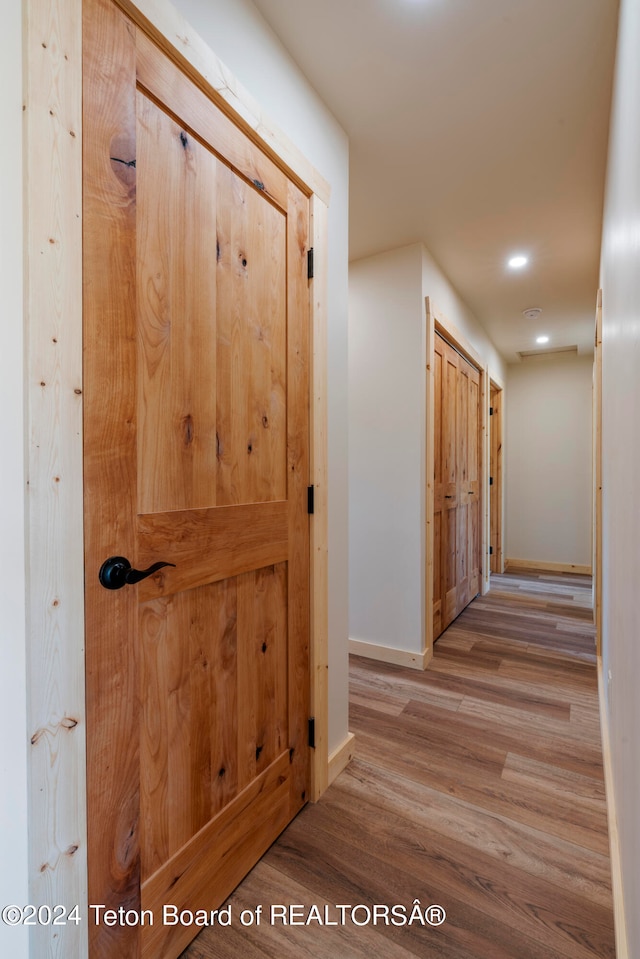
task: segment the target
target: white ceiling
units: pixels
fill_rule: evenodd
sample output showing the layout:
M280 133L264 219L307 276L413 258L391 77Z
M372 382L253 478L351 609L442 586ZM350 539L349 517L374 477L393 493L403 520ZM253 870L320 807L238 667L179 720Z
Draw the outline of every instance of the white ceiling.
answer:
M618 0L253 0L350 138L350 250L352 259L422 240L507 360L516 360L518 350L535 349L535 335L547 332L550 348L576 344L584 353L592 348L611 87L617 22ZM520 250L530 255L529 268L516 274L504 269L507 256ZM534 324L521 316L524 309L538 306L544 312Z

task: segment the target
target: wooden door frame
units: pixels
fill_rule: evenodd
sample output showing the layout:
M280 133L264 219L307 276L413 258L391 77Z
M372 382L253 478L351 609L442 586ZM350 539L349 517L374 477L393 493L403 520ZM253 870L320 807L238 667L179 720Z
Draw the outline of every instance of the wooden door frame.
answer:
M25 327L27 434L27 678L29 754L28 814L30 902L81 906L82 923L32 928L31 951L44 959L62 954L73 959L87 956L87 881L84 638L82 347L82 0L23 0L25 208ZM310 703L315 722L315 747L311 755L311 799L317 799L328 786L327 432L326 359L327 215L330 187L295 146L265 117L257 104L167 0L115 0L234 122L276 162L310 199L310 243L315 251L315 277L310 283L310 482L315 486L315 509L310 521L311 604L310 661Z
M498 546L495 556L496 572L500 573L504 572L504 428L503 420L504 400L504 387L498 379L492 375L489 381L487 421L489 425L487 442L489 453L488 462L489 468L488 472L493 481L488 487L486 524L488 532L488 549L491 545L491 497L493 492L498 520L498 528L497 532ZM497 416L495 420L491 420L491 391L495 391L497 399ZM488 562L489 572L487 586L489 585L491 569L491 556L489 553Z
M488 504L488 409L488 393L489 371L481 356L460 330L439 310L428 295L425 299L426 321L426 384L425 407L426 411L425 476L425 521L424 602L424 666L428 664L433 654L433 585L434 563L434 467L435 457L434 398L434 335L438 333L480 372L481 439L480 502L481 539L481 563L480 578L482 595L488 591L488 533L487 526Z

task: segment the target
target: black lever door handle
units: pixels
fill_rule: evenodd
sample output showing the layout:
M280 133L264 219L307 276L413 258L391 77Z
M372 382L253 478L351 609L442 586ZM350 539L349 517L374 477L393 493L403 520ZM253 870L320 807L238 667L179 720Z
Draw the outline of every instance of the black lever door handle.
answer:
M143 571L132 568L130 562L125 557L113 556L104 561L99 572L99 581L104 588L112 590L119 589L127 585L132 585L150 576L161 568L169 566L176 567L174 563L156 562Z

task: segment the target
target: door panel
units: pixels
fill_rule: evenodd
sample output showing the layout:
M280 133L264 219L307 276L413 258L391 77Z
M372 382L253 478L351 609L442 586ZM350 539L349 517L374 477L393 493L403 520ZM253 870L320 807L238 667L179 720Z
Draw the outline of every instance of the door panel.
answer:
M286 218L251 187L141 93L137 95L137 151L139 168L146 172L137 189L138 261L140 414L138 434L138 472L141 513L286 499L286 421L285 398L286 322ZM159 188L165 193L164 203L157 202ZM175 144L168 153L166 143Z
M458 508L456 529L457 575L457 598L455 615L469 603L469 488L468 483L470 446L469 427L470 376L471 367L453 350L456 358L457 370L457 394L456 417L457 440L456 453L456 480Z
M480 591L481 579L481 541L480 518L480 487L481 427L480 411L481 407L480 378L478 370L467 364L469 369L468 382L469 394L467 428L468 437L466 491L468 507L468 602Z
M442 430L444 495L443 506L442 544L444 573L444 588L443 595L444 615L442 623L443 630L455 617L458 604L457 537L458 507L457 460L458 427L457 404L458 374L457 354L444 342L444 373L442 387Z
M221 196L217 218L218 328L217 425L216 442L219 467L217 473L217 501L219 506L286 499L287 453L286 415L286 218L235 173L220 163L218 169Z
M443 606L443 587L442 582L443 574L442 551L442 529L443 513L441 509L434 511L433 540L433 634L435 638L442 632L444 611Z
M216 394L211 389L211 371L216 371L216 327L210 323L209 309L215 309L216 275L211 254L211 237L215 235L216 159L206 148L197 143L142 93L137 93L136 161L138 174L136 187L138 396L137 447L138 504L139 514L216 505L209 478L216 475ZM182 135L186 142L182 152L175 148Z
M444 630L455 617L458 604L458 574L457 551L457 533L458 517L456 508L444 509L444 521L443 525L444 533L443 539L444 593L443 597L444 613L442 627Z
M287 667L286 564L278 565L140 605L140 627L142 707L141 728L141 857L144 882L200 830L207 822L288 747L286 704ZM228 719L238 715L236 728ZM245 708L239 712L238 707L243 700Z
M444 355L445 361L444 369L442 403L442 438L444 454L444 476L445 496L455 501L449 506L454 509L457 504L458 445L458 414L457 410L458 396L458 355L445 343Z
M308 409L309 299L306 264L309 230L308 199L108 0L87 0L85 11L84 161L85 471L89 900L113 908L152 909L153 927L96 926L90 930L91 957L176 957L193 935L193 927L162 925L162 907L166 901L191 910L218 906L306 801L309 785L309 525L305 499L309 473ZM160 560L173 564L118 592L102 589L96 573L109 555L125 556L140 570Z
M469 551L469 505L464 501L458 508L456 519L456 575L457 593L456 614L469 603L469 580L468 575Z

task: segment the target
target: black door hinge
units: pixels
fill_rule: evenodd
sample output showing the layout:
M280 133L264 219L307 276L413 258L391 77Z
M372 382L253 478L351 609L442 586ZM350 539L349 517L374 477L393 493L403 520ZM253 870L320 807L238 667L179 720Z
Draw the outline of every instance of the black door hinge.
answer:
M314 514L314 485L309 486L307 491L308 495L307 505L309 514Z
M494 411L493 407L490 407L489 413L491 417L494 413Z
M314 276L314 248L309 248L307 255L308 279L312 279Z
M493 555L493 548L491 545L489 548L489 554L492 555Z
M308 721L308 744L310 748L315 748L315 718L311 717Z
M489 478L489 484L490 486L493 485L493 478L491 475Z

